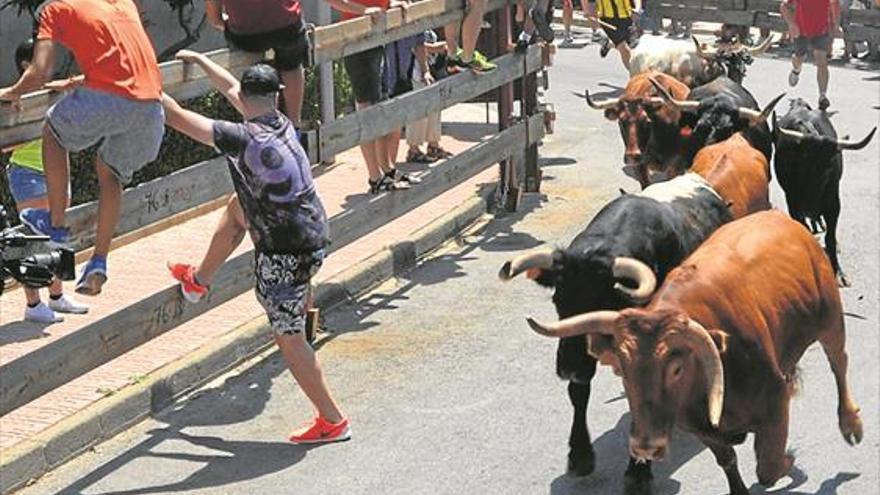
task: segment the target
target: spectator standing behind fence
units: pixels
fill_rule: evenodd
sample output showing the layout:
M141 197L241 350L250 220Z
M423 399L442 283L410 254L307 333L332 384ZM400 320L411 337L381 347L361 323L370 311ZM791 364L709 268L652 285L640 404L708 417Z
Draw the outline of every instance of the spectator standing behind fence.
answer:
M537 31L541 38L548 43L552 43L555 37L554 32L547 19L552 17L553 6L550 0L531 0L529 3L524 0L519 0L516 5L517 9L516 19L523 18L523 27L518 37L516 44L516 51L523 52L527 49L528 45L532 43L534 32ZM522 14L528 8L528 17Z
M441 134L441 112L435 112L424 118L407 124L406 135L408 147L407 162L418 163L430 163L453 156L449 152L443 149L440 144ZM414 62L411 68L411 78L413 89L417 90L428 86L447 75L444 58L437 56L446 53L447 48L445 42L439 42L436 33L432 30L426 30L413 48ZM428 145L426 152L421 152L421 147L426 141Z
M301 125L301 113L304 89L304 66L308 59L309 44L307 39L299 0L205 0L206 17L215 28L224 32L224 36L231 47L254 53L262 53L270 49L274 51L274 67L280 72L285 88L283 92L286 114L298 130Z
M33 208L22 211L22 221L37 233L49 236L55 244L66 244L69 240L69 230L65 225L65 209L69 200L67 190L69 175L68 153L99 145L95 164L99 187L97 233L93 255L84 268L76 286L77 293L97 295L107 279L107 256L118 219L123 184L128 183L135 172L157 157L164 132L164 115L161 103L161 76L152 45L142 25L138 9L132 0L51 0L42 7L32 63L14 86L0 89L0 100L14 100L26 93L39 89L51 77L57 44L67 47L72 53L85 78L83 85L64 97L49 109L43 132L43 155L50 210Z
M496 69L495 64L491 62L482 54L475 50L485 14L486 0L462 0L465 2L466 12L462 20L446 25L444 31L448 52L449 68L454 71L464 69L468 69L478 72L486 72Z
M35 139L13 149L7 170L10 192L15 202L16 209L20 212L28 208L48 209L48 202L45 176L43 172L42 147L42 139ZM55 277L48 288L50 297L47 305L41 301L39 289L24 287L26 299L25 320L40 323L53 323L63 321L63 317L56 313L84 314L88 312L88 306L80 303L63 293L62 281ZM30 65L33 54L34 40L28 40L18 46L15 52L15 63L20 75ZM66 87L66 80L60 83Z
M786 0L780 6L781 14L788 24L790 35L793 40L794 52L792 59L792 69L788 77L789 85L793 87L797 85L804 60L808 50L812 51L813 60L817 68L817 80L819 92L818 108L825 111L830 105L827 93L829 78L828 59L834 34L839 26L839 4L837 0Z
M597 15L608 38L600 50L600 56L604 58L613 46L619 52L622 63L628 70L631 53L629 45L634 27L633 20L634 12L641 12L641 0L597 0Z
M350 55L344 59L344 65L349 77L355 98L356 108L360 110L385 100L388 94L384 82L384 66L385 52L384 47L380 46ZM411 177L395 168L391 162L389 150L399 145L399 132L383 136L373 141L361 143L360 147L368 170L368 184L370 193L377 194L382 191L389 191L407 187L415 181ZM371 17L374 22L392 5L388 0L326 0L333 8L341 12L344 20L366 15ZM404 6L396 3L392 6Z
M258 64L245 70L239 83L226 69L203 63L213 73L211 80L244 116L244 123L217 121L185 109L166 94L163 98L170 126L200 142L217 148L226 156L231 177L246 219L247 228L255 247L256 296L266 313L282 356L298 384L318 412L311 422L294 432L290 439L293 443L322 443L347 440L351 435L349 422L334 400L326 383L320 362L304 336L306 321L305 301L311 279L322 264L328 239L328 225L325 211L317 194L308 159L298 140L297 134L291 122L277 110L279 93L284 89L277 71L268 65Z
M385 44L383 80L383 85L390 99L404 94L413 89L410 76L413 59L413 48L422 39L422 33ZM387 135L387 143L388 159L391 166L395 165L397 160L401 134L401 129L398 128ZM409 180L415 181L414 177Z

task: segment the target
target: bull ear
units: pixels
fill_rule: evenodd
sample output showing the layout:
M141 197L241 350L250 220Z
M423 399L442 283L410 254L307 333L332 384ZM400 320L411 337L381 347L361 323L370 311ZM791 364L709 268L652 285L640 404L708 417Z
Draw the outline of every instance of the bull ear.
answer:
M613 108L608 108L604 110L604 114L605 118L611 121L616 121L619 117L619 113L617 109Z

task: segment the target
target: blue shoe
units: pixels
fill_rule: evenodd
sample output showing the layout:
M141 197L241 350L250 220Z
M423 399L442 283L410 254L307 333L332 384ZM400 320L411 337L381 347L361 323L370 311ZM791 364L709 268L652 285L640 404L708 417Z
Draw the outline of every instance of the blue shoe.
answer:
M93 296L100 294L102 286L107 280L107 265L106 258L96 256L91 258L83 269L79 280L76 285L75 291L79 294Z
M46 209L26 208L21 211L19 215L20 221L36 234L50 237L50 242L61 247L67 244L70 236L68 228L51 226L50 212Z

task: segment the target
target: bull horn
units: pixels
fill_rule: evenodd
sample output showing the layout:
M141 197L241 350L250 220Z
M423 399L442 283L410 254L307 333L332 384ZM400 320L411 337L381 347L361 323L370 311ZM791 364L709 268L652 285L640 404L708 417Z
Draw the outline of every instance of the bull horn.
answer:
M867 146L873 137L877 130L875 126L865 138L858 142L854 142L847 139L846 138L837 140L837 146L839 150L859 150Z
M792 130L777 126L775 128L775 132L784 137L786 137L799 142L805 138L806 138L806 134L801 132Z
M717 50L713 50L711 49L704 51L700 43L695 36L692 36L692 39L695 45L697 53L700 57L709 60L713 60L717 54Z
M588 90L585 90L584 97L588 105L589 106L594 109L601 110L609 109L618 105L620 98L610 98L600 102L594 102L591 98Z
M757 45L753 47L747 49L748 53L753 56L761 54L769 48L773 41L773 35L769 34L766 38Z
M614 331L614 324L620 314L616 311L601 310L603 311L595 311L574 316L553 323L545 324L539 322L530 317L526 319L532 330L541 335L552 337L563 338L596 333L608 335L613 335Z
M542 269L547 269L552 268L553 262L552 251L548 250L544 250L535 252L524 254L509 261L505 262L499 272L499 278L505 282L528 270L537 268Z
M767 104L762 111L759 112L753 109L743 107L739 107L739 115L741 118L751 120L753 124L759 124L765 122L770 116L775 106L786 94L782 93Z
M668 90L664 87L653 77L648 77L649 80L665 102L674 106L684 111L697 111L699 107L699 102L691 100L677 100L670 94Z
M615 282L614 289L625 294L631 299L636 302L642 303L647 301L654 292L657 283L655 274L649 266L641 261L634 258L624 257L618 257L614 259L612 270L614 278L634 280L637 284L637 288L632 289L619 282Z
M718 349L706 329L699 323L689 318L688 325L688 331L674 335L685 345L690 348L702 365L704 370L707 387L709 420L713 427L718 427L722 415L725 389L723 364Z

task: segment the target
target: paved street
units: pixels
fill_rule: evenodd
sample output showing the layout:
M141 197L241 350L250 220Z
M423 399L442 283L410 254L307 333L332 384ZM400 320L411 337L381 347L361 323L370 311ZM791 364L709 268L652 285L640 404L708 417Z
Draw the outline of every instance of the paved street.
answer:
M502 285L496 277L501 264L521 251L543 245L565 245L620 188L637 191L638 185L619 171L623 151L616 125L586 107L570 91L612 92L627 81L614 52L603 61L582 34L574 48L560 48L551 72L548 100L556 104L556 132L542 147L545 180L542 194L525 196L522 212L479 225L407 276L384 285L357 302L326 315L332 335L319 350L332 388L353 422L354 438L351 442L308 449L285 442L290 430L311 415L308 404L275 354L246 372L229 374L163 414L106 443L24 490L22 494L145 494L183 492L205 494L618 494L622 484L629 419L620 381L605 368L597 374L588 418L598 457L596 473L580 480L564 475L570 410L564 384L554 376L555 342L532 334L524 322L526 314L549 320L554 315L549 292L524 279ZM877 494L880 435L878 392L878 244L878 138L867 149L845 155L842 220L839 232L842 262L854 286L844 290L851 383L865 421L865 438L859 447L848 447L838 433L833 379L819 346L810 348L801 362L804 387L793 403L790 444L797 457L795 472L774 494ZM675 436L669 459L655 466L656 494L723 494L728 486L710 453L690 436ZM830 95L838 132L860 138L878 121L878 71L832 67ZM762 58L749 68L746 84L762 104L786 89L787 62ZM756 481L751 439L737 449L746 485ZM788 93L815 101L814 67L807 65L799 88ZM774 183L774 204L784 208L781 193Z

